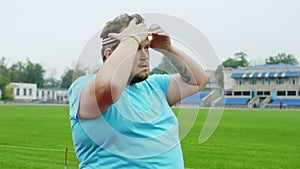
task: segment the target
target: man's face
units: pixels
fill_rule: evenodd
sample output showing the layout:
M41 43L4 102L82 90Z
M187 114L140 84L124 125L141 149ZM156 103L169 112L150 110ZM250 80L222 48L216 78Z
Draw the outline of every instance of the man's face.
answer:
M140 82L148 78L149 74L149 52L148 50L150 46L150 41L147 39L143 41L139 46L133 66L130 78L131 82L129 83L132 84Z

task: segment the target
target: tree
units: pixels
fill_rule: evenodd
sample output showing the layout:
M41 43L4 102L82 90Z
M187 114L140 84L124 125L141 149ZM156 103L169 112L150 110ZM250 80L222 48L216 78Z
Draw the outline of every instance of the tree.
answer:
M157 67L153 68L151 72L149 73L152 74L173 74L178 72L166 56L164 56L161 61L161 62Z
M45 71L40 64L33 64L31 61L27 60L27 63L23 63L19 61L11 66L8 70L8 77L10 78L11 82L15 82L32 83L36 83L37 85L37 87L43 87L44 80L43 78Z
M63 74L61 78L62 78L61 88L62 88L66 89L69 88L72 83L73 79L74 70L72 69L67 69L64 74Z
M90 73L86 73L90 71L89 68L86 67L81 65L77 65L76 64L75 69L68 68L66 69L64 74L61 77L62 81L61 86L61 88L65 88L65 89L69 88L73 81L77 79L79 77L83 76L87 74L88 74ZM89 72L92 73L94 72Z
M18 61L18 62L13 64L8 70L8 75L11 82L24 82L25 76L25 68L23 64L21 63L23 62Z
M236 68L238 67L238 65L236 61L237 60L231 59L233 58L229 58L223 62L222 61L222 65L225 67L229 67Z
M33 64L31 61L27 60L27 61L24 72L25 76L24 82L29 83L36 83L38 88L43 87L44 82L44 78L43 78L45 71L40 64Z
M229 67L236 68L240 66L240 67L244 67L249 66L249 63L247 59L246 60L247 54L244 52L237 52L236 54L235 52L235 56L234 59L230 58L224 61L222 64L224 67Z
M2 95L0 99L6 100L6 98L8 98L7 94L11 94L10 93L6 91L6 87L10 82L9 78L4 76L0 76L0 89L2 93Z
M9 71L8 71L7 67L6 58L4 57L3 56L0 60L0 90L2 94L0 99L5 100L13 100L13 90L12 88L8 88L7 86L10 82L10 80L8 76Z
M7 66L6 59L7 58L3 57L1 58L0 59L0 76L3 76L8 77L8 71Z
M277 64L281 63L286 64L291 64L295 65L299 64L298 60L291 54L280 53L278 54L276 55L278 56L271 56L265 60L265 63L268 64Z
M234 54L234 58L229 58L223 62L222 61L222 65L219 65L216 70L215 73L215 75L218 81L218 85L223 88L224 86L224 79L223 68L226 67L236 68L240 67L244 67L249 66L249 63L247 59L247 54L244 52L238 52Z
M13 88L9 87L6 87L3 91L2 99L5 100L13 100L14 98L13 92Z

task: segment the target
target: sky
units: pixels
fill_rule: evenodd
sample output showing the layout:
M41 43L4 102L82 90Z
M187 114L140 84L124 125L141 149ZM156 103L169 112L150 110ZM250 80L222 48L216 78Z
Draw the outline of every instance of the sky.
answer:
M106 22L123 13L155 13L169 15L179 18L191 24L199 30L208 40L213 47L221 62L229 58L234 56L234 53L243 51L247 53L248 59L252 65L263 64L265 59L270 56L275 56L279 53L293 54L300 62L300 1L294 0L208 0L181 1L161 0L144 1L146 0L134 1L112 1L88 0L84 1L68 0L0 0L0 57L7 57L7 64L10 65L18 61L24 62L28 59L34 63L39 63L47 70L45 76L50 77L54 77L59 79L67 68L73 68L87 43L103 26Z

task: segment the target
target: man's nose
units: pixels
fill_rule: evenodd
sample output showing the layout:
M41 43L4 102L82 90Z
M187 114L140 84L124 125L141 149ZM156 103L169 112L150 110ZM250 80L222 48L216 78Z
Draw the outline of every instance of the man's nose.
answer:
M139 49L140 59L141 60L147 60L149 58L149 54L148 51L147 53L145 49L141 49L140 51Z

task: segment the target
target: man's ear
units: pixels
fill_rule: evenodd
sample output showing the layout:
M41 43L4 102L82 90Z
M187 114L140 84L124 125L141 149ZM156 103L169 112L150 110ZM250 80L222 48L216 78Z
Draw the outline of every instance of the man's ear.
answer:
M107 59L110 55L112 53L112 49L110 48L106 48L104 51L104 57Z

